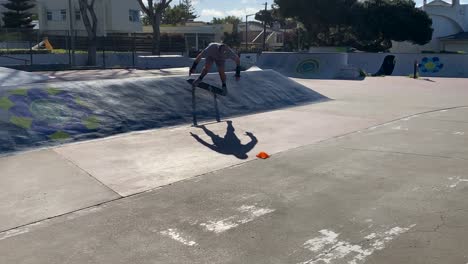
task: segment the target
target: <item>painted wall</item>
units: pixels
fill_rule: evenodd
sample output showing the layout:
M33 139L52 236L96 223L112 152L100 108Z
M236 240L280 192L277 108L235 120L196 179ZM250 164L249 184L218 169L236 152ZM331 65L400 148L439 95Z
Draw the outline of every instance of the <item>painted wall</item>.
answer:
M427 77L468 77L468 55L452 54L423 54L373 53L350 53L348 56L348 62L349 64L362 69L369 73L376 73L379 69L386 55L394 55L396 58L396 62L394 71L392 75L401 76L407 76L413 73L413 69L414 61L416 61L421 65L419 69L420 76Z
M420 65L419 70L420 76L427 77L468 77L468 55L458 54L439 54L435 53L431 54L411 53L407 54L397 53L280 53L268 52L260 55L257 60L257 66L263 69L272 69L281 73L289 77L309 79L327 79L339 78L345 69L361 69L370 74L378 73L386 55L394 55L396 58L396 64L392 75L401 76L408 76L413 73L414 62L416 61Z
M258 57L254 54L250 54L249 62L256 62L257 66L263 69L273 69L289 77L317 79L330 79L339 77L340 72L350 66L362 69L368 73L377 73L386 55L393 55L397 58L393 75L400 76L407 76L413 73L413 65L416 60L421 66L419 70L421 76L430 77L468 77L468 55L458 54L424 54L416 53L412 54L392 53L279 53L267 52ZM156 57L145 54L139 54L135 58L137 67L144 68L162 68L189 67L193 60L182 56L166 56ZM106 67L132 67L132 53L106 54ZM69 64L69 58L67 54L38 54L33 56L33 64L49 64L53 62L57 64ZM0 65L6 66L11 65L24 65L24 62L0 56ZM85 66L87 58L85 54L76 54L76 64ZM235 68L235 64L229 59L226 63L226 69L232 72ZM27 60L31 59L30 55L15 55L11 57ZM98 65L103 65L102 55L98 53ZM201 70L204 62L200 62L198 69ZM251 66L252 63L243 64L243 66ZM211 71L217 71L214 66ZM245 56L241 57L246 60Z
M313 79L315 78L320 79L329 79L336 78L341 69L348 64L348 53L298 53L276 52L265 52L260 55L257 62L257 66L263 69L273 69L289 77Z

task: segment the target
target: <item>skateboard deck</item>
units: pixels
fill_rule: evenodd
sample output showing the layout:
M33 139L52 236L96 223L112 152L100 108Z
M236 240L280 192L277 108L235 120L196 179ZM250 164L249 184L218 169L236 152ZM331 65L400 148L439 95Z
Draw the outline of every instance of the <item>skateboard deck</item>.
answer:
M226 96L226 91L221 88L208 84L204 82L202 82L196 87L198 87L200 88L221 96ZM187 82L191 84L196 80L194 79L188 79Z

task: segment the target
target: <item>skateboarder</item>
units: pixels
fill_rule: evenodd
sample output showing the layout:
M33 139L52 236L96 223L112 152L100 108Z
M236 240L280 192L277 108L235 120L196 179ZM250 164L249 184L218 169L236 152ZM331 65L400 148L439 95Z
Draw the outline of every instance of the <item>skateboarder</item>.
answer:
M226 80L225 67L225 63L226 59L231 59L237 63L236 72L236 80L239 80L240 76L240 59L233 50L229 48L226 44L218 43L211 43L208 47L199 54L193 64L189 72L189 75L193 74L196 69L198 64L202 58L206 58L206 62L201 74L198 79L194 81L192 85L195 87L199 84L208 73L213 63L216 63L218 70L222 83L222 88L227 94Z

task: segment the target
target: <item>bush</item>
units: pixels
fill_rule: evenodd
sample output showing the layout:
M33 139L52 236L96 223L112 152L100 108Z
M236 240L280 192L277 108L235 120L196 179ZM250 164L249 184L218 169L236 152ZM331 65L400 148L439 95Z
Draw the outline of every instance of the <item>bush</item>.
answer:
M414 78L414 74L412 73L407 76L410 78ZM416 74L416 78L417 80L420 76L419 72L417 72Z
M362 77L366 77L370 75L364 71L364 70L360 68L359 71L359 76Z

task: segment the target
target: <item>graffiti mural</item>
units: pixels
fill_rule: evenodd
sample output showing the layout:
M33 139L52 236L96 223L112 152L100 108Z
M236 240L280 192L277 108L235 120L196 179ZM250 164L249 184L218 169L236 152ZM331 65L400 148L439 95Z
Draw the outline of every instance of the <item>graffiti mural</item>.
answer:
M79 98L66 91L64 91L51 87L47 88L42 88L20 89L12 90L0 95L0 122L11 125L17 129L44 136L52 140L68 139L74 135L84 133L98 129L99 125L99 121L97 117L93 115L93 111Z
M317 73L320 69L320 62L316 59L308 59L299 63L296 68L296 72L300 74L310 74Z
M444 64L440 61L439 57L431 57L433 58L424 57L419 65L419 68L421 72L426 73L436 73L440 71L444 66Z
M395 56L393 55L387 55L384 59L384 60L379 70L374 74L372 75L375 76L392 75L395 68L396 62Z

